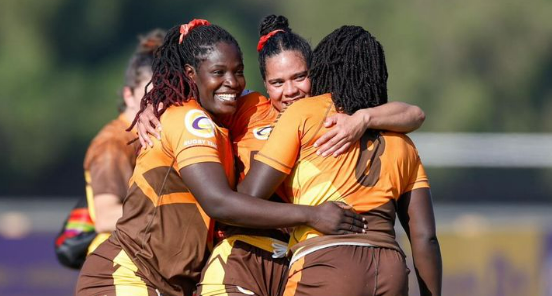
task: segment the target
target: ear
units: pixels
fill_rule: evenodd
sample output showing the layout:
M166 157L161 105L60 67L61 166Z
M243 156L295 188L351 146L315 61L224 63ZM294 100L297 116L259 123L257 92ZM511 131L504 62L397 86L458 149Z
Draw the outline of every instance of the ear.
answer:
M127 86L124 86L122 92L122 96L126 106L132 108L134 103L134 96L133 92L131 88Z
M195 82L196 80L197 73L194 67L190 65L186 64L184 70L184 74L190 79Z

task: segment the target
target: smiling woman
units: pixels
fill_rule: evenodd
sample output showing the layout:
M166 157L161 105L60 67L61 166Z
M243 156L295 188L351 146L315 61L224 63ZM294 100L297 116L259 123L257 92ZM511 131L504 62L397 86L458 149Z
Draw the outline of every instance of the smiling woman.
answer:
M200 67L195 68L190 65L185 65L185 73L196 84L199 91L199 96L202 107L208 110L214 115L224 115L233 114L236 109L236 98L241 94L245 87L244 67L240 50L235 44L223 43L217 43L209 54L205 58L202 62Z

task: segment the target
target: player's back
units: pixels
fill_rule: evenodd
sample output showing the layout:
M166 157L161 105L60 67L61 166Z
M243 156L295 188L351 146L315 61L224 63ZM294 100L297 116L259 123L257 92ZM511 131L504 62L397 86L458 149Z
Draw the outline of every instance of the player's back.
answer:
M374 245L399 249L395 241L394 225L397 199L403 194L415 188L428 187L427 180L414 145L407 136L391 132L367 131L360 141L350 148L348 152L337 157L322 157L316 154L316 149L313 145L316 140L326 132L323 123L326 117L337 113L330 95L325 95L304 99L295 103L285 111L274 129L266 146L259 154L257 159L290 174L285 183L286 191L295 204L310 205L318 205L327 201L341 201L353 206L356 211L364 214L368 221L368 234L354 237ZM323 244L331 238L322 238L320 233L307 226L299 226L292 234L291 245L308 240L300 245ZM283 152L278 147L278 143L292 143ZM340 238L350 239L346 236Z

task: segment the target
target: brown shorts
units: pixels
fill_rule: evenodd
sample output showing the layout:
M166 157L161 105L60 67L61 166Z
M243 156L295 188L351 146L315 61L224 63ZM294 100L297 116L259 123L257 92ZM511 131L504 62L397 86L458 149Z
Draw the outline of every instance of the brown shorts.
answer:
M232 237L231 237L224 240L215 247L207 264L203 270L201 280L196 294L204 296L227 295L243 295L276 296L282 295L287 275L289 260L286 258L272 258L273 253Z
M309 295L326 296L340 296L393 295L408 295L408 276L409 270L402 255L398 251L390 249L364 246L343 245L325 248L306 255L293 263L290 269L284 296L305 296Z
M161 295L156 289L146 282L136 267L128 256L120 247L113 244L108 240L102 244L97 248L103 254L110 254L106 256L99 255L95 252L91 253L87 258L79 276L76 289L76 296L157 296Z

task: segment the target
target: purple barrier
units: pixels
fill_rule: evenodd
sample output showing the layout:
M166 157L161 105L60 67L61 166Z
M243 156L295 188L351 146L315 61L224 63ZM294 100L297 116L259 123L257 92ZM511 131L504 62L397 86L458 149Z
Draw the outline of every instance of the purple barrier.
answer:
M20 239L7 239L0 236L0 295L19 296L33 296L37 295L46 296L69 296L74 295L74 289L76 281L78 275L78 271L68 269L61 266L56 260L53 248L53 243L54 233L42 234L32 234Z

